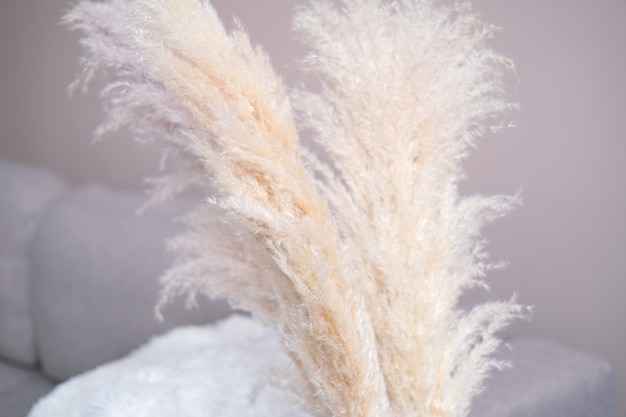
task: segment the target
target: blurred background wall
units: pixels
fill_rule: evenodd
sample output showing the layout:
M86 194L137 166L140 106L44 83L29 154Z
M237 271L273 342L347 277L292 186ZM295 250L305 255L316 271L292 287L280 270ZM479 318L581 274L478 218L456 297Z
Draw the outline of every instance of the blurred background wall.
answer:
M516 291L521 302L535 306L535 318L529 323L516 326L516 331L549 339L609 358L616 370L618 416L626 416L626 86L626 0L474 0L474 10L503 28L492 45L516 61L519 81L512 99L520 103L522 110L512 116L519 127L482 140L467 164L469 180L462 186L466 192L511 193L522 187L525 201L520 209L486 230L494 257L511 261L507 270L490 274L494 297L508 297ZM68 6L67 0L5 0L0 3L0 158L20 161L61 173L73 184L97 182L120 188L140 188L143 177L157 173L158 151L133 144L123 131L96 145L91 145L92 131L102 118L97 93L67 99L66 88L78 71L78 36L69 33L56 22ZM254 41L265 45L278 71L292 84L298 81L294 60L300 49L290 36L290 17L297 0L213 0L226 21L234 14L240 17Z

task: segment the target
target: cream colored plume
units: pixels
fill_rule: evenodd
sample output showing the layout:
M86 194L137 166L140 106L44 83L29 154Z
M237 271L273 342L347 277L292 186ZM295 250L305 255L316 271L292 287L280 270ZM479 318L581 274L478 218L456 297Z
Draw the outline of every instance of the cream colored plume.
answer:
M172 294L200 292L227 299L277 330L297 369L292 388L315 416L389 417L466 415L490 368L501 365L491 357L499 343L495 333L524 309L513 302L487 303L465 313L457 305L461 292L479 284L489 267L480 234L481 226L511 209L516 197L460 197L456 185L462 177L461 164L473 142L509 106L504 96L503 73L513 65L484 45L493 30L464 7L437 8L428 0L395 1L345 0L339 7L325 1L311 1L296 14L295 27L311 52L303 61L305 70L321 83L320 92L296 91L291 95L302 128L311 129L331 163L324 162L299 146L298 133L285 87L260 49L253 46L240 26L228 33L209 2L197 0L112 0L102 3L82 0L64 19L70 26L84 31L84 78L88 80L99 68L114 76L106 90L108 117L100 131L129 126L141 140L162 139L170 151L180 153L189 165L181 173L156 181L155 202L198 182L218 193L187 217L188 232L171 243L179 255L177 263L164 276L164 303Z

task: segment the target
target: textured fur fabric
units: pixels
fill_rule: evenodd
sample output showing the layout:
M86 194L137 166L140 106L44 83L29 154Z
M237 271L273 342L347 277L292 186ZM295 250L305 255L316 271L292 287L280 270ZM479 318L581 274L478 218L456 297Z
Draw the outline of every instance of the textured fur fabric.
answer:
M179 328L156 338L127 357L70 379L36 404L27 417L208 417L213 416L230 417L306 417L310 415L298 410L299 406L280 386L281 374L291 366L289 358L283 354L277 337L274 332L245 317L234 316L214 326Z

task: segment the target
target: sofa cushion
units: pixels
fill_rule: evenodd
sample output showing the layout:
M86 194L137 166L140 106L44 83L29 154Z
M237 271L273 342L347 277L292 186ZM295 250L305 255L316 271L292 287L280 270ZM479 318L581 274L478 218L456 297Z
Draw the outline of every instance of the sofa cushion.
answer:
M38 231L32 253L33 279L32 289L34 322L43 369L46 374L60 379L64 379L125 355L156 333L161 333L175 325L209 323L231 313L225 302L201 302L198 308L187 310L182 301L168 307L164 312L165 321L160 323L154 317L154 307L158 298L158 277L172 263L172 256L166 250L164 241L181 230L174 220L190 206L180 202L149 210L141 216L134 213L145 201L145 195L117 192L97 187L86 187L67 193L52 206L44 218Z
M55 175L8 161L0 161L0 339L0 356L29 365L36 363L36 357L29 302L29 272L28 249L31 238L42 213L48 205L64 188L63 181Z

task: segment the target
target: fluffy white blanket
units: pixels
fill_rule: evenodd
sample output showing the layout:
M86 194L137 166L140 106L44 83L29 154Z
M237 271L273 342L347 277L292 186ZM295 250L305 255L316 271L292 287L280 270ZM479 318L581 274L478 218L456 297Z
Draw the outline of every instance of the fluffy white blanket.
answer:
M299 409L295 401L269 381L269 375L274 375L276 370L291 366L289 358L283 353L275 334L249 318L234 316L214 326L178 328L154 339L125 358L104 365L69 380L59 386L35 405L27 417L271 417L311 417Z

